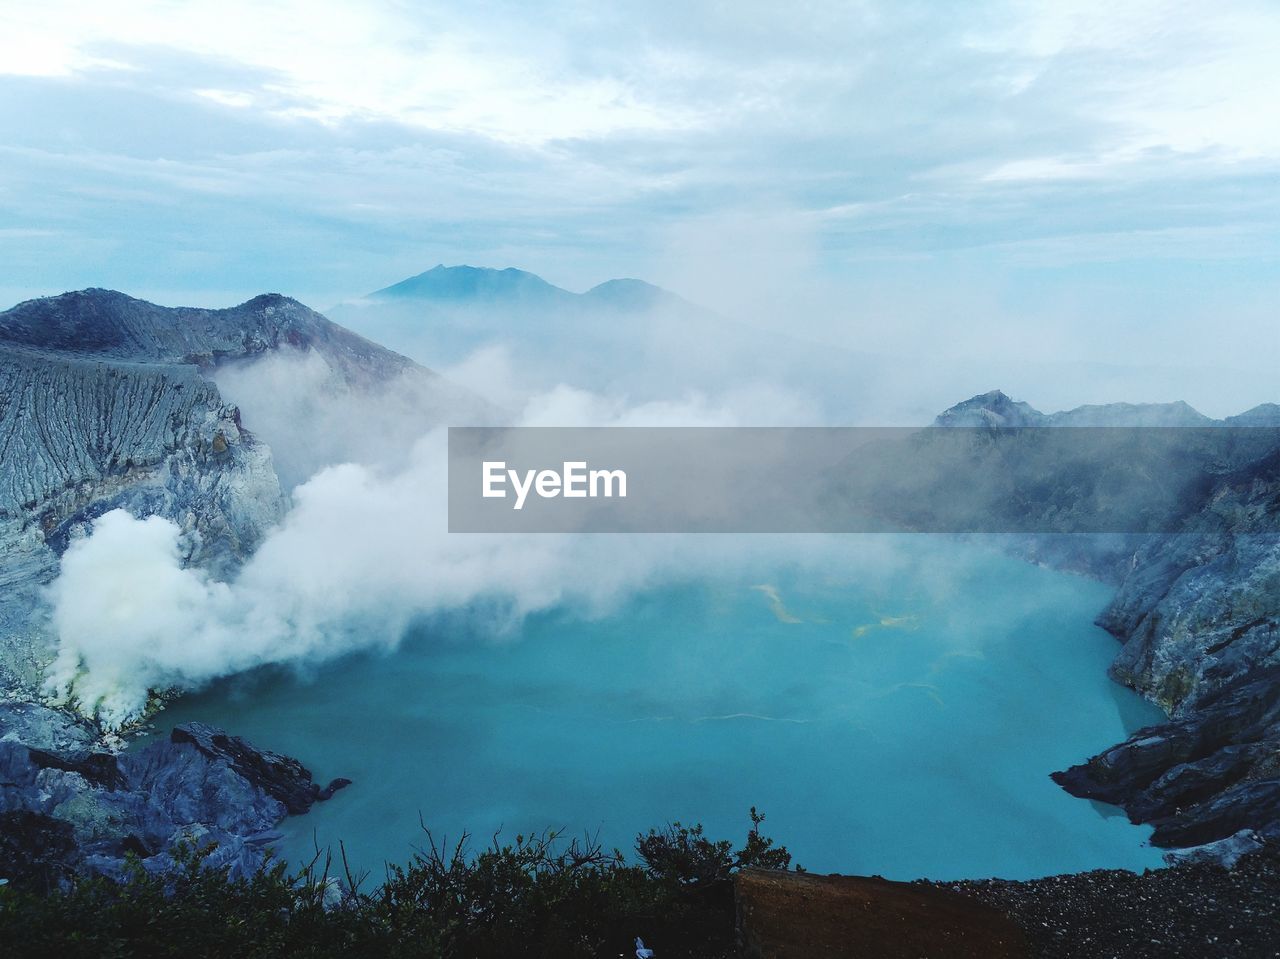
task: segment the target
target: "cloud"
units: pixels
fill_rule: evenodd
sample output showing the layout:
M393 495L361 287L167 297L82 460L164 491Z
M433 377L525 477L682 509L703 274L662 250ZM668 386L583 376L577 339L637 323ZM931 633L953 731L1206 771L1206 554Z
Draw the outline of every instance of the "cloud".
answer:
M168 302L218 306L274 289L323 308L443 262L527 268L576 291L613 276L641 276L758 324L839 346L956 356L1017 340L1101 363L1144 364L1152 342L1186 366L1206 356L1225 370L1260 367L1257 344L1274 341L1257 305L1280 292L1276 263L1278 126L1268 121L1280 76L1273 63L1280 21L1269 4L1234 0L1208 7L1183 1L939 4L934 3L688 4L476 4L91 4L67 0L0 11L0 118L8 134L0 153L0 252L9 268L0 295L12 299L98 284ZM1121 348L1097 330L1120 329ZM1230 375L1204 388L1235 385Z
M487 20L472 23L441 10L421 9L415 17L405 5L383 2L354 5L340 2L202 3L176 5L145 0L128 0L105 9L66 0L45 5L40 11L12 11L2 23L7 40L0 50L0 71L17 75L70 76L108 67L138 69L149 47L234 62L253 72L269 71L270 80L245 90L216 90L215 101L245 106L259 102L266 111L284 118L299 117L327 124L382 117L411 127L474 132L499 140L535 144L564 137L602 135L622 130L669 129L692 123L697 118L677 106L649 103L642 87L622 82L607 72L584 74L567 68L570 54L546 29ZM119 59L105 59L92 51L110 48Z

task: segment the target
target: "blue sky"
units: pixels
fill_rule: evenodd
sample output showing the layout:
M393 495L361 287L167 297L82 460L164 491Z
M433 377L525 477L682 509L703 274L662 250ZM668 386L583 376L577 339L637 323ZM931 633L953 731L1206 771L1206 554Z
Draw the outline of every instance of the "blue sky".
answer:
M640 276L763 324L802 325L884 349L971 327L978 344L1001 339L1080 359L1142 356L1254 369L1280 362L1275 305L1280 287L1280 11L1272 2L877 2L419 3L89 2L0 3L0 299L6 300L104 284L169 303L230 304L267 289L287 292L321 309L443 262L522 267L577 291L613 276Z

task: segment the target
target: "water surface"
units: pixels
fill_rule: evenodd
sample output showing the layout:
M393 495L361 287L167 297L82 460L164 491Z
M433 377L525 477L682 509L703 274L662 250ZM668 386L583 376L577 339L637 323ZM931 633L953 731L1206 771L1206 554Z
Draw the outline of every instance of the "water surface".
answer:
M352 862L378 876L385 860L403 861L422 838L418 815L438 835L517 833L552 827L599 834L603 843L630 851L636 832L672 820L703 823L714 837L741 838L752 804L768 814L766 829L811 870L879 874L892 878L1027 877L1102 867L1144 868L1161 862L1141 829L1111 809L1068 797L1047 776L1161 718L1161 713L1106 678L1117 643L1090 622L1110 594L1106 587L973 547L907 539L907 561L877 577L792 564L671 584L638 594L601 619L561 610L530 617L517 634L492 635L462 614L421 627L393 653L354 656L318 668L306 678L276 670L230 681L173 705L159 720L161 732L192 718L224 726L262 746L302 758L322 781L341 774L355 783L331 801L285 823L282 851L296 862L320 844L344 842Z

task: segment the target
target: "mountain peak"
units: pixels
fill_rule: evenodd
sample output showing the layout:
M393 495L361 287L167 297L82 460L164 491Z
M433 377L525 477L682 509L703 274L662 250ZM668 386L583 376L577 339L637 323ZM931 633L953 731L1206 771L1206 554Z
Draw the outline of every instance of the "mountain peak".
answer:
M278 293L262 293L248 300L234 308L244 310L262 310L271 308L290 307L310 309L294 298Z
M1280 404L1272 403L1262 403L1242 413L1226 418L1225 422L1235 426L1258 426L1271 427L1280 426Z
M125 361L193 364L202 368L216 366L225 360L251 356L284 347L318 350L354 382L362 376L387 377L411 366L411 361L344 329L292 298L276 293L260 294L237 306L221 309L162 306L112 290L93 288L23 302L0 314L0 345Z
M463 265L449 266L439 264L431 269L370 294L371 298L383 299L418 298L445 300L485 300L513 296L524 299L551 299L573 295L547 282L537 275L511 267L499 269Z
M554 285L535 274L512 267L500 269L464 265L448 266L440 264L424 272L369 294L363 301L351 301L352 305L398 301L462 308L497 305L505 307L564 310L579 309L641 312L660 306L693 308L679 296L652 284L635 278L610 279L580 295Z
M630 308L647 308L652 307L664 301L678 299L675 294L642 280L631 278L619 278L605 281L588 290L582 297L614 306Z
M1081 426L1167 427L1172 426L1204 426L1214 424L1214 420L1200 413L1183 400L1164 403L1125 403L1121 402L1081 406L1068 411L1056 413L1051 417L1054 425Z
M946 410L935 419L935 426L988 427L1013 427L1042 425L1047 417L1026 403L1014 400L1000 390L991 390L986 393L977 395Z

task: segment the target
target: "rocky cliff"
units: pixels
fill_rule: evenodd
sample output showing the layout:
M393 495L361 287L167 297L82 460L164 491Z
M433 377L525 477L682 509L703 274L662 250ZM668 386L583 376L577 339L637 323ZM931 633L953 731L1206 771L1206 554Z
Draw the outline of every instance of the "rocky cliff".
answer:
M256 748L243 740L203 724L191 723L176 727L170 738L119 755L103 748L92 726L65 713L33 704L0 704L0 727L7 731L0 743L0 860L4 877L52 888L84 870L119 877L129 854L137 856L147 869L161 870L171 865L179 841L201 847L217 844L207 863L229 869L233 875L250 875L264 860L270 843L280 838L274 827L287 815L302 813L349 782L340 778L322 789L299 761Z
M440 379L404 357L353 334L292 299L270 293L228 309L165 308L112 291L94 289L26 302L0 314L0 694L29 698L39 691L42 665L51 657L51 638L39 615L39 592L55 574L60 553L101 514L120 507L139 517L160 515L180 526L187 560L225 579L254 549L267 529L282 517L286 505L269 448L245 427L233 398L225 398L212 377L228 369L250 367L272 355L317 359L335 388L370 394L389 384L408 381L434 389ZM293 429L305 436L309 424L300 418Z
M1264 841L1280 839L1280 450L1277 445L1280 408L1268 404L1223 421L1212 421L1184 404L1094 406L1048 416L995 391L964 402L938 417L937 425L979 427L1062 426L1135 426L1190 427L1159 432L1160 441L1175 455L1170 467L1194 469L1198 479L1174 516L1156 496L1142 507L1167 511L1158 521L1172 531L1141 535L1032 537L1017 548L1045 561L1091 572L1117 584L1117 593L1097 621L1123 644L1112 666L1112 676L1167 710L1170 722L1142 730L1122 744L1053 777L1073 794L1122 805L1134 821L1153 824L1155 844L1176 849L1211 844L1209 854L1230 858ZM1047 481L1026 510L1045 511L1068 509L1076 492Z
M55 639L43 612L42 592L58 571L59 556L103 514L119 507L138 517L162 516L179 525L185 562L227 579L283 515L287 505L269 447L244 426L238 406L220 390L214 376L276 357L307 358L324 370L325 386L371 396L406 383L426 392L443 386L432 372L333 323L294 300L272 293L228 309L164 308L108 290L87 290L22 303L0 314L0 861L9 875L30 869L51 882L78 868L113 873L128 851L161 865L174 838L209 839L219 842L218 861L247 872L262 861L274 824L325 796L296 761L266 753L218 731L193 726L171 741L117 756L91 719L41 705L44 668L53 656ZM305 437L309 424L303 420L294 429Z
M1214 843L1230 855L1259 842L1280 840L1280 455L1273 454L1223 480L1180 533L1153 539L1136 550L1118 593L1098 621L1124 643L1112 667L1112 676L1167 709L1171 722L1140 731L1124 743L1054 777L1072 793L1123 805L1134 820L1155 825L1154 842L1175 848Z

